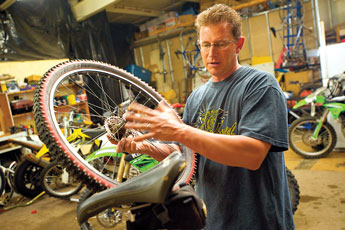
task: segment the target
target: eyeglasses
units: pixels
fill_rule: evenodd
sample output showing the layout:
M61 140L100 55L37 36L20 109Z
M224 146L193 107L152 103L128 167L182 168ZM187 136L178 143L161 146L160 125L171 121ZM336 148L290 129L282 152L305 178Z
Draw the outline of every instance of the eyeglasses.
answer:
M221 50L222 50L228 47L228 45L232 43L232 42L236 42L235 40L232 40L228 41L221 41L213 43L203 42L202 43L198 42L198 46L200 50L205 51L209 51L211 47L212 46L213 46L218 49Z

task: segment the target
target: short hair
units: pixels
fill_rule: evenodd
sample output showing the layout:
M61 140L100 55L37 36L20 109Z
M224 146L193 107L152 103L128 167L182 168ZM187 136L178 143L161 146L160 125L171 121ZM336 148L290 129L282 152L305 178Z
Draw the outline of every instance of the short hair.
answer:
M216 4L201 12L197 17L195 23L198 32L199 34L201 26L205 26L222 22L226 22L230 24L231 28L231 32L233 36L237 41L241 35L242 24L241 21L241 17L235 10L228 6L224 4Z

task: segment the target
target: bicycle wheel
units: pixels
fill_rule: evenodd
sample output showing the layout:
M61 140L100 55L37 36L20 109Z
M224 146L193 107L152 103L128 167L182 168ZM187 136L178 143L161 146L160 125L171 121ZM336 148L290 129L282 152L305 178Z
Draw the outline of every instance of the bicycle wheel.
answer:
M315 139L312 137L315 130L319 122L317 118L313 117L302 117L292 122L289 128L289 144L292 150L303 157L308 159L319 158L327 156L334 148L336 144L336 135L335 131L331 125L326 122L322 126L319 132L317 139Z
M82 189L83 183L70 175L66 170L66 168L57 162L51 162L48 166L43 169L40 176L40 181L41 187L45 190L48 195L58 198L68 198L77 193Z
M102 147L106 146L111 144L106 137L106 131L103 127L105 120L111 116L115 116L123 122L122 115L131 102L135 101L151 108L155 108L160 101L164 100L158 93L145 83L131 74L121 69L105 63L87 60L74 60L59 64L48 71L42 78L34 96L34 110L36 126L39 131L40 138L48 147L52 156L58 158L59 162L66 167L69 172L95 191L116 186L119 182L115 181L117 170L116 157L110 156L103 156L91 161L85 160L93 151L86 151L76 144L69 142L61 130L60 126L69 109L75 109L84 106L73 114L85 121L92 122L94 125L86 130L101 132L98 136L90 138L86 143L92 143L97 140L102 140ZM186 160L187 166L177 183L189 182L194 172L195 162L195 155L188 149L184 147L181 149ZM71 98L71 103L61 105L61 98ZM154 140L149 140L155 148Z
M128 216L127 213L122 213L124 212L111 208L109 208L100 213L95 217L97 218L91 218L86 222L80 225L81 230L103 229L110 229L108 228L117 229L125 229L126 227L126 221L128 220ZM94 191L87 189L85 189L80 196L77 208L78 209L83 202L93 195L94 195Z
M8 186L9 184L9 189L11 190L15 190L14 180L14 176L17 165L17 163L18 162L14 161L13 162L12 161L5 172L5 177L7 180Z
M39 179L40 175L40 174L43 168L42 167L31 162L27 160L25 160L16 167L16 170L14 176L14 184L17 192L24 196L32 198L40 194L43 190L40 185Z

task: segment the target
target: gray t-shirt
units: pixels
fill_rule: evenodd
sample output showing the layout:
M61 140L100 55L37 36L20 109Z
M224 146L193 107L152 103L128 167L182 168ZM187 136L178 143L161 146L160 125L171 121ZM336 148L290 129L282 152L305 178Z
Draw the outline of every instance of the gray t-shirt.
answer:
M288 193L288 186L286 177L283 151L287 150L288 146L287 123L287 111L284 97L275 78L270 74L247 67L241 67L228 78L220 82L214 82L210 81L193 92L187 101L183 118L185 123L209 132L231 135L242 135L254 138L270 143L272 146L266 158L259 169L254 171L239 167L232 167L217 163L198 154L197 191L206 204L208 213L206 229L218 230L231 229L266 229L294 229L294 225Z

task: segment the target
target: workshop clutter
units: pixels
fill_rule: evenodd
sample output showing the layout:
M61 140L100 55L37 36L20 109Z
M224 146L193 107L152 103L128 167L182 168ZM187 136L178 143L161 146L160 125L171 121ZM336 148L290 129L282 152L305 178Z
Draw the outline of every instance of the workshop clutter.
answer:
M87 97L85 93L79 92L81 93L77 93L77 95L72 94L70 95L56 96L54 99L54 104L55 106L72 105L76 105L76 104L87 100Z
M42 76L40 75L31 75L27 77L24 80L24 82L28 84L29 85L35 86L38 85L40 80Z
M22 99L18 97L16 97L15 100L11 101L10 104L12 112L13 115L22 113L31 112L33 107L33 101L28 99Z
M135 39L137 40L142 39L148 36L151 36L167 31L180 27L186 26L194 24L195 16L194 14L184 14L184 13L180 14L174 11L170 11L162 15L143 24L139 26L140 32L135 33ZM191 12L186 12L186 13L190 13Z
M2 93L12 92L19 91L19 89L18 85L14 79L15 79L15 77L11 75L7 74L0 74L0 84L1 88L0 88Z
M15 77L8 74L2 74L0 77L1 92L4 93L10 93L29 90L34 90L39 81L42 76L38 75L32 75L26 78L25 79L23 83L18 83L16 79L15 81Z

